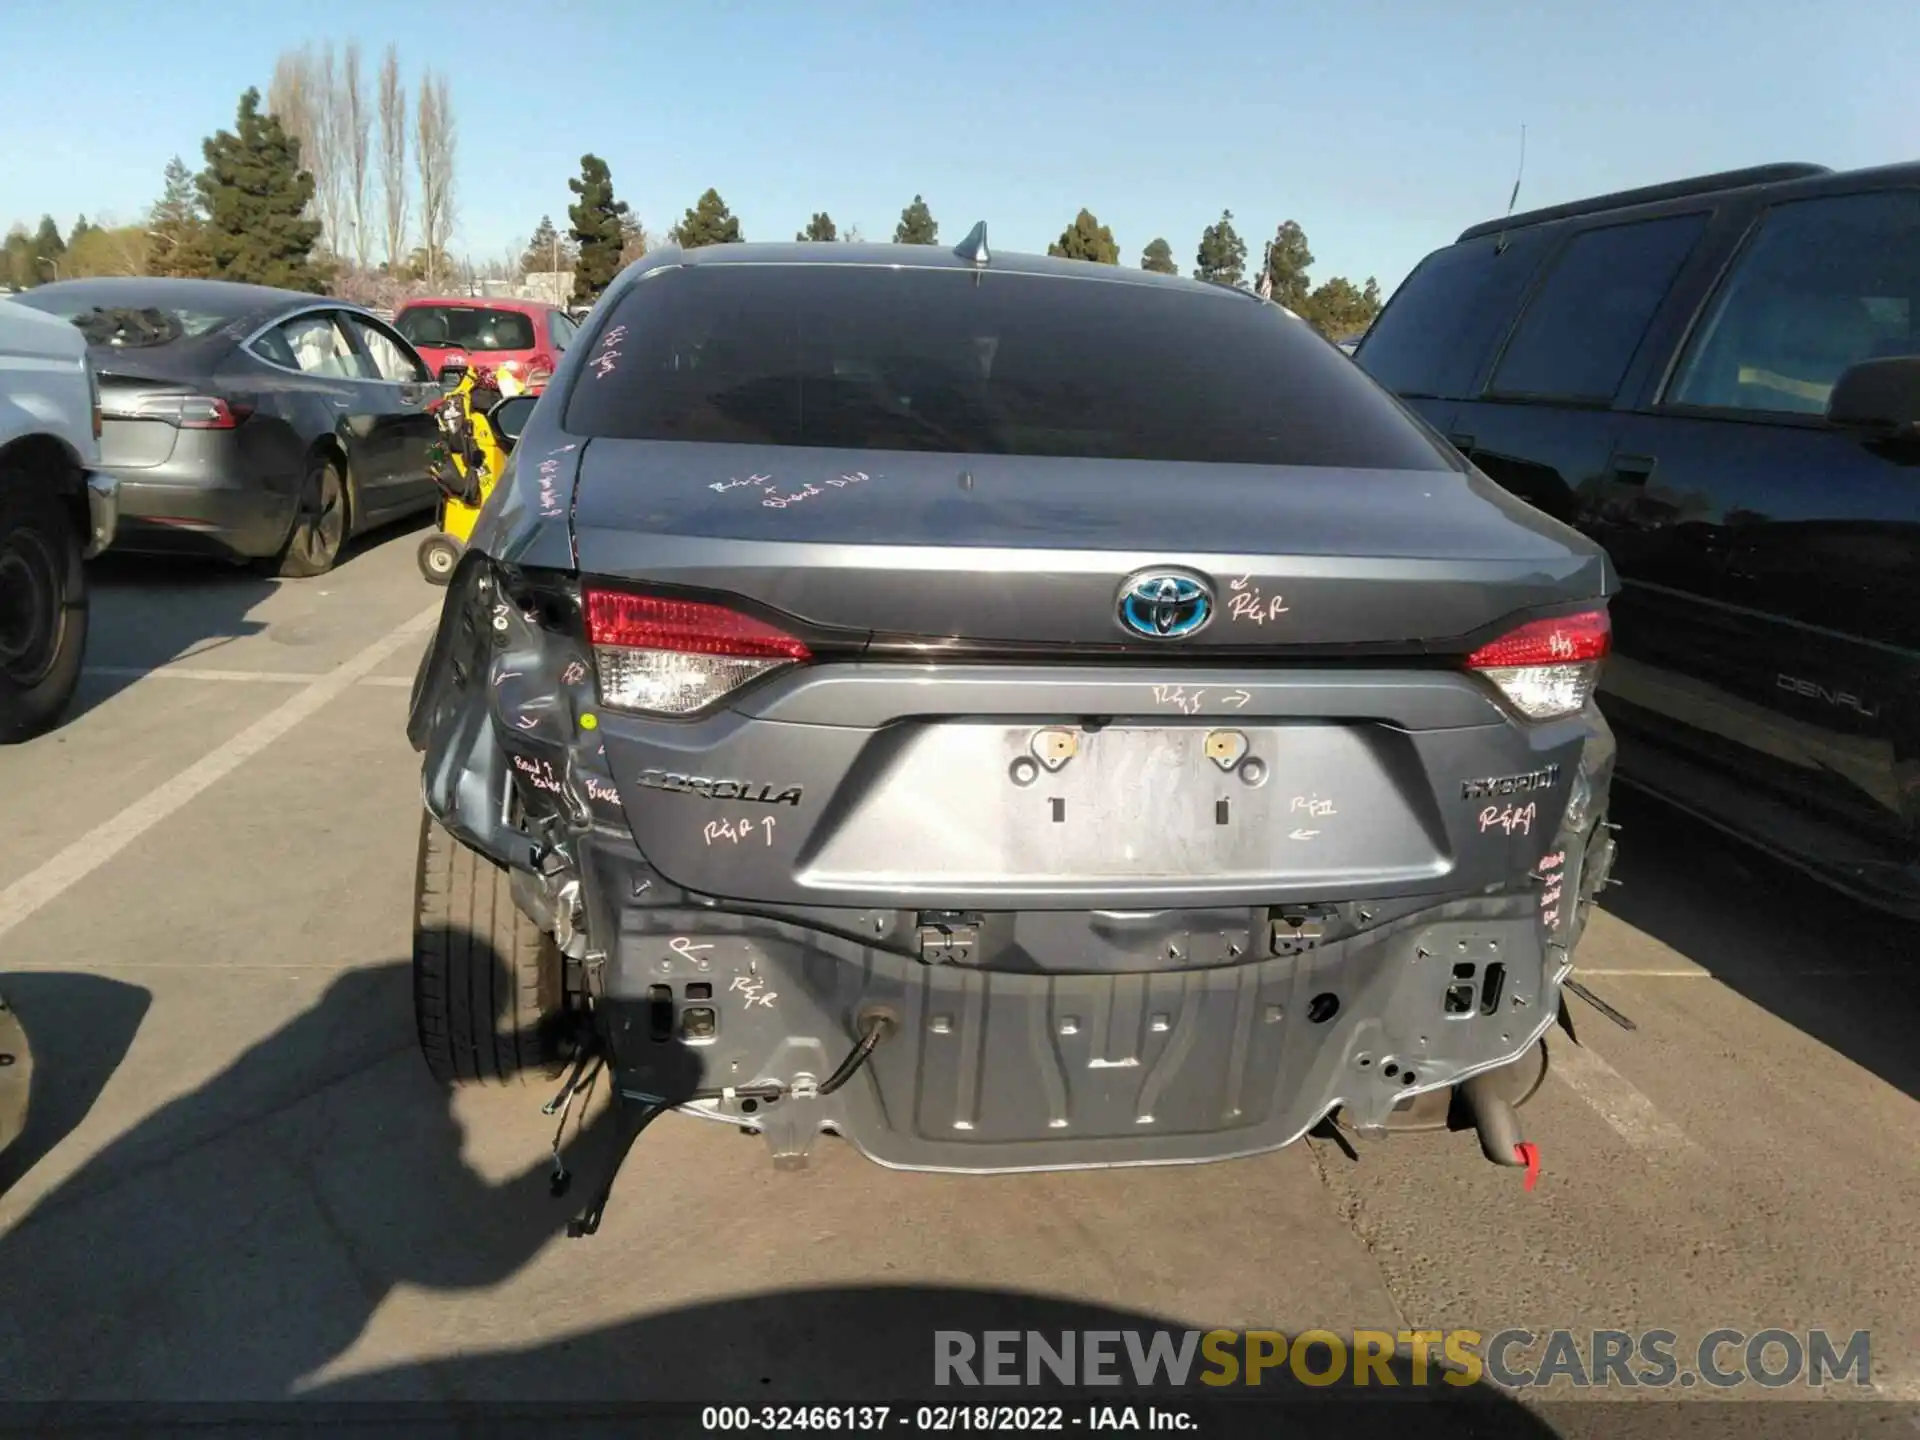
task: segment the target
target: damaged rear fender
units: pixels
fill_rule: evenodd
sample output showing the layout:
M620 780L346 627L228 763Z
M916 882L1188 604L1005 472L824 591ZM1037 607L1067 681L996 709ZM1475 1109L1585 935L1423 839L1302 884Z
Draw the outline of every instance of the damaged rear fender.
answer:
M423 755L422 796L426 809L461 842L505 867L527 869L534 863L529 835L511 822L511 789L507 759L491 724L487 682L497 620L507 608L492 560L472 549L464 555L449 582L438 627L416 675L408 723L409 742Z

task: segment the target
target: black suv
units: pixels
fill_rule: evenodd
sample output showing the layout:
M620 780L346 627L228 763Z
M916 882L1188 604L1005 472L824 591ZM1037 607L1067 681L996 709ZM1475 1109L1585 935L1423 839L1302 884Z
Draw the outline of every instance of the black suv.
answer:
M1619 775L1877 905L1920 917L1920 302L1920 163L1844 174L1798 163L1717 174L1485 222L1425 259L1400 288L1356 354L1357 363L1404 398L1493 480L1608 547L1624 585L1613 606L1616 654L1602 682L1602 705L1619 735Z

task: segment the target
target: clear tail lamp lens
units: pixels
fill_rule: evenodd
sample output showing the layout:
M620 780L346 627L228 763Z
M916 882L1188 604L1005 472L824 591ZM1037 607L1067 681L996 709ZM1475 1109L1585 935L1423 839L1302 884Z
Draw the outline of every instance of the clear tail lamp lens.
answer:
M1530 720L1544 720L1577 714L1593 696L1602 661L1611 649L1610 621L1605 610L1593 610L1562 617L1530 621L1472 652L1465 665L1493 683L1515 710Z
M764 621L717 604L587 588L585 595L587 626L597 668L601 703L612 708L672 716L695 714L735 690L780 668L809 661L812 653L803 641Z

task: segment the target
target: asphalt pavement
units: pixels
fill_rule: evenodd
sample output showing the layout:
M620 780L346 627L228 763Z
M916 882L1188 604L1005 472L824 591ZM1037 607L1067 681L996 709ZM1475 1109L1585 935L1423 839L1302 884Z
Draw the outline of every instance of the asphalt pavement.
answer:
M1621 875L1579 954L1581 980L1634 1027L1573 999L1573 1038L1554 1033L1555 1072L1522 1116L1544 1159L1537 1189L1481 1159L1470 1134L1409 1136L1347 1148L1320 1138L1263 1158L1201 1167L975 1178L890 1173L827 1141L804 1172L774 1172L760 1140L672 1115L642 1135L596 1238L564 1238L571 1203L548 1196L544 1088L447 1095L431 1082L412 1044L408 962L419 767L402 734L409 683L440 597L416 573L414 528L363 542L331 576L284 584L230 569L109 558L97 565L93 639L79 704L58 731L0 755L0 988L32 1034L37 1104L27 1136L0 1161L0 1395L15 1400L361 1398L422 1400L857 1397L930 1367L932 1329L1089 1328L1125 1315L1205 1328L1676 1332L1685 1347L1714 1329L1871 1332L1871 1386L1840 1386L1848 1398L1920 1400L1920 976L1913 931L1875 918L1649 802L1621 797ZM1621 1410L1587 1395L1526 1433L1619 1433ZM1739 1399L1806 1399L1807 1390L1746 1386Z

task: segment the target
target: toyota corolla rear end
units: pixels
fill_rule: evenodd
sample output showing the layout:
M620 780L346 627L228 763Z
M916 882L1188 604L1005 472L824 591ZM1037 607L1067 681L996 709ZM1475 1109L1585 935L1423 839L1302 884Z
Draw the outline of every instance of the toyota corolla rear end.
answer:
M1531 1092L1584 907L1610 856L1604 820L1613 744L1590 699L1607 643L1611 572L1598 549L1466 470L1346 359L1281 310L1239 293L1069 262L753 246L661 256L621 281L540 406L458 576L414 702L429 807L460 839L520 871L519 899L572 956L623 1094L757 1130L790 1162L830 1130L888 1166L972 1172L1213 1160L1284 1146L1329 1115L1361 1129L1440 1124L1456 1086L1485 1109L1494 1159L1523 1160L1509 1104Z

